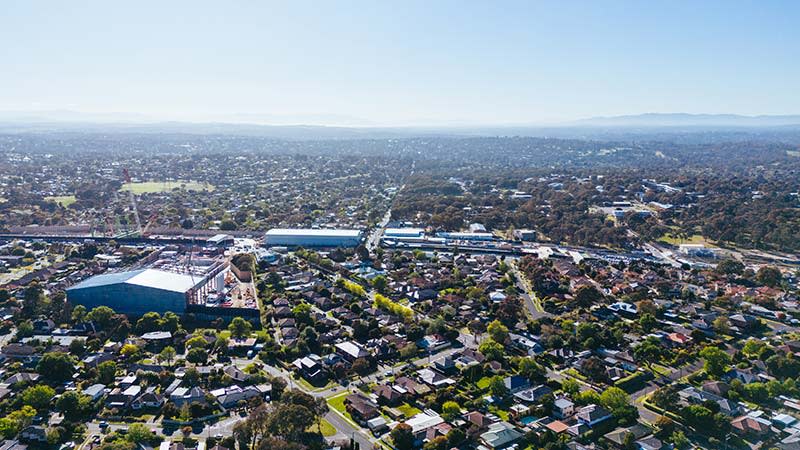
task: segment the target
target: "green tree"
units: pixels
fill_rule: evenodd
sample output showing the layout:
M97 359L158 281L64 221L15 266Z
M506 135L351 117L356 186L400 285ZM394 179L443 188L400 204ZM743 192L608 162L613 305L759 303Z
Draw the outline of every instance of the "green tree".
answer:
M92 321L98 324L101 328L105 329L111 322L112 318L115 314L114 310L109 307L105 306L99 306L94 308L89 312L87 316L88 320Z
M148 428L146 424L140 423L134 423L129 425L125 438L127 441L137 444L144 444L149 443L153 441L155 437L154 433Z
M396 450L413 450L415 438L414 437L411 426L405 423L400 423L389 433Z
M657 361L661 358L662 352L662 347L655 338L650 338L633 348L633 357L639 362L643 362L649 367L651 367L653 362Z
M82 322L86 320L87 314L87 308L83 305L76 305L73 309L71 314L71 318L73 322L78 323Z
M66 391L56 400L56 408L63 413L65 417L70 418L71 421L77 421L75 419L82 416L88 412L91 406L91 399L88 395L82 394L76 391Z
M541 365L537 363L535 359L531 357L523 357L519 359L518 366L519 373L530 381L533 382L539 382L544 381L546 373L545 369Z
M208 353L205 349L199 348L193 348L188 351L186 355L186 360L191 363L196 364L205 364L208 360Z
M756 272L756 280L761 284L771 287L776 287L780 285L782 278L782 274L779 269L771 266L763 266Z
M161 329L162 325L162 320L160 315L156 312L146 312L136 323L136 329L137 333L142 334L157 331Z
M231 336L235 339L243 339L249 336L252 330L252 326L249 322L244 319L240 317L235 317L231 322L228 329L231 332Z
M505 354L505 350L503 346L495 341L490 339L480 344L479 348L479 352L483 354L488 360L498 361L502 360Z
M32 407L28 405L24 405L18 410L12 412L0 419L0 434L3 438L10 439L16 437L20 431L32 423L33 419L36 415L36 410Z
M573 379L567 377L562 383L562 390L566 393L573 397L580 391L580 384Z
M489 391L491 395L496 397L503 398L508 394L508 390L505 384L503 377L497 375L490 379L489 387Z
M716 271L718 273L729 276L732 275L738 275L742 274L745 268L744 264L738 260L732 259L724 259L717 264Z
M117 370L117 364L113 361L104 361L97 366L98 382L102 384L109 385L114 382Z
M75 359L69 354L61 352L50 352L45 353L37 365L37 372L45 379L54 382L63 382L71 379L75 371Z
M40 384L26 388L22 393L21 397L22 399L22 403L33 408L38 412L45 413L49 408L52 401L55 396L55 390L48 386Z
M170 346L165 346L159 354L159 360L167 362L168 367L172 365L172 361L176 358L176 351L174 347Z
M461 413L461 409L458 403L454 401L446 401L442 406L442 415L446 420L451 421L458 417Z
M496 319L487 325L487 331L490 335L493 340L498 343L504 343L508 337L509 329L502 323Z
M704 370L711 376L717 378L721 377L725 372L730 362L730 356L718 347L708 346L702 349L699 354L704 360Z
M616 387L609 387L600 394L600 401L601 405L610 411L617 419L629 421L638 417L638 411L631 403L629 395L621 389Z
M678 430L674 431L670 437L670 441L674 444L675 448L679 450L683 449L688 448L691 444L689 440L682 431Z
M603 294L595 287L591 285L584 285L579 287L575 293L574 300L578 306L586 308L598 303L603 300Z

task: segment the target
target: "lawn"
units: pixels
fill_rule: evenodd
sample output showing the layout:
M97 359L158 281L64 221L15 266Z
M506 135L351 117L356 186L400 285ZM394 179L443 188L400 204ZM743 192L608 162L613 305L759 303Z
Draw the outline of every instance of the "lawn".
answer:
M488 388L491 382L491 378L489 377L483 377L476 383L477 387L483 390Z
M336 428L329 422L323 418L321 421L321 432L324 437L329 437L333 436L337 434ZM306 431L313 432L317 432L318 430L316 425L311 425Z
M335 396L327 398L328 405L333 409L339 412L348 417L350 416L347 414L346 409L344 402L349 392L344 392Z
M131 190L136 194L168 192L177 189L181 189L199 191L213 191L215 187L207 183L188 180L186 181L180 180L178 181L169 181L161 182L157 181L139 182L124 185L119 191L126 191Z
M407 418L408 418L412 417L421 412L421 410L417 408L406 403L404 403L404 404L397 407L398 410L403 413L403 415Z
M49 202L50 201L54 202L66 208L67 207L76 202L76 197L73 195L66 196L57 196L45 197L44 200Z

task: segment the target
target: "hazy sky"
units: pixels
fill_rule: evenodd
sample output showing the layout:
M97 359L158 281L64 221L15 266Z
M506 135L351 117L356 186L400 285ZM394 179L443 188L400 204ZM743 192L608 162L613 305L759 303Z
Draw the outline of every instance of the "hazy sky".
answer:
M0 9L0 110L42 110L65 109L89 112L133 112L159 118L198 120L277 115L275 121L393 124L518 124L645 112L772 114L800 114L800 1L551 1L364 1L271 2L259 1L60 1L8 0Z

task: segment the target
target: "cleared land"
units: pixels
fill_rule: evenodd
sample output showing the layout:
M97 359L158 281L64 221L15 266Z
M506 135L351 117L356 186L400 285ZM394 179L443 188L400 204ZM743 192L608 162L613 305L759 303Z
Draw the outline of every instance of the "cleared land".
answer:
M667 233L658 240L674 245L687 244L706 244L708 243L702 235L698 234L692 235L686 238L681 238L674 235L670 233Z
M213 191L215 187L207 183L188 180L179 180L177 181L156 181L138 182L124 185L119 191L125 191L132 190L135 194L152 193L168 192L176 189L180 189L190 191Z
M76 197L73 195L69 195L67 196L57 196L45 197L45 201L51 201L56 203L66 208L67 207L76 202Z

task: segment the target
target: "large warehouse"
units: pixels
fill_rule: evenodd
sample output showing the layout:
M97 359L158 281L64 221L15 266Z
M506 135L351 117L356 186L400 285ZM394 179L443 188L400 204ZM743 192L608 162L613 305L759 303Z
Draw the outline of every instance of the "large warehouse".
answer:
M357 247L361 241L361 231L353 229L270 229L265 236L265 246L303 247Z
M155 269L141 269L132 271L98 275L85 280L67 289L67 299L74 305L83 305L88 309L103 305L111 307L117 312L134 316L139 316L151 311L162 314L168 311L183 314L190 299L207 281L206 277Z

